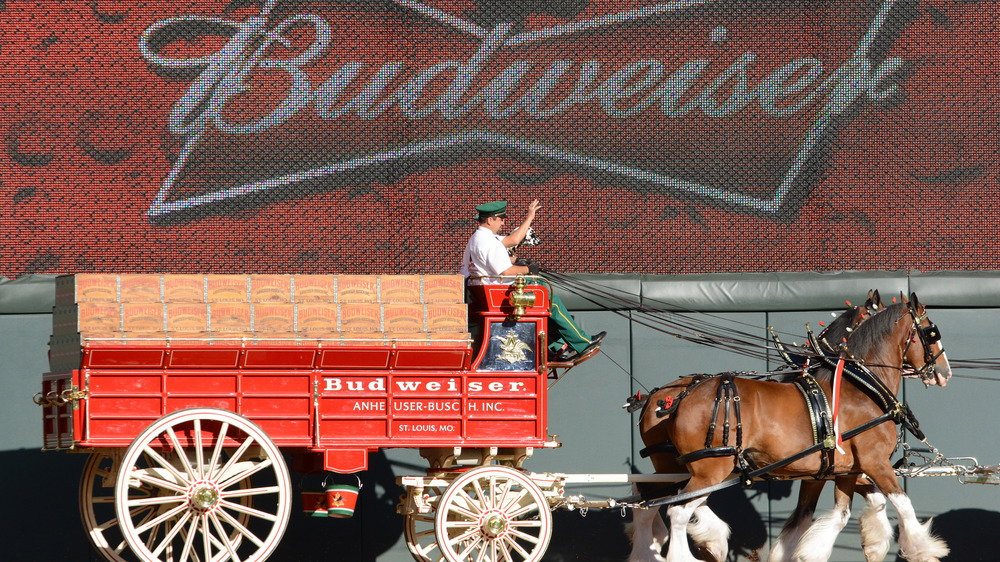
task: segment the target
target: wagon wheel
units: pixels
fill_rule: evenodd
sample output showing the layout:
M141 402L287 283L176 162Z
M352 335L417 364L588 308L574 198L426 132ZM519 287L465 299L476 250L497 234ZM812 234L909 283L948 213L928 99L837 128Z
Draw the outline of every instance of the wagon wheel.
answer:
M427 514L413 513L405 515L404 534L406 543L414 559L418 562L442 562L444 558L437 546L437 541L434 530L434 512L444 488L434 486L424 488L425 501L432 505L432 512Z
M124 449L120 448L110 452L95 452L88 456L81 479L79 493L79 505L81 517L88 538L99 555L108 562L131 562L138 559L129 550L119 527L114 505L114 487ZM144 506L133 510L132 516L141 518L144 522L159 515L156 506ZM238 499L244 507L253 507L253 496L244 496ZM240 512L238 519L244 526L249 521L249 515ZM251 483L248 477L239 483L239 487L243 489L249 488ZM136 494L151 495L152 489L137 489ZM240 536L233 534L231 540L241 540Z
M143 560L189 560L201 562L231 559L245 562L264 560L274 551L287 525L291 503L291 487L288 470L276 445L252 422L234 413L219 409L195 408L171 413L153 423L136 438L126 451L115 483L115 506L118 523L129 547ZM143 512L146 507L155 507L155 517ZM254 497L253 508L244 499Z
M434 519L436 541L447 562L488 561L536 562L542 558L551 537L552 517L542 491L525 474L510 468L499 466L485 466L468 471L453 482L439 499Z
M114 499L114 483L117 475L121 451L113 453L95 452L88 456L81 479L79 490L79 506L82 521L89 540L102 558L111 562L125 562L129 560L127 546L118 524L113 503Z

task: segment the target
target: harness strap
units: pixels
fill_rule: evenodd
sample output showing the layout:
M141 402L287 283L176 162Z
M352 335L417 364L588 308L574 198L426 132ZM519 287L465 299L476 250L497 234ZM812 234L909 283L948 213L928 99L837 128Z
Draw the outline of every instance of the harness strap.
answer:
M814 445L822 445L823 449L830 450L835 446L834 431L831 419L831 408L828 398L819 385L811 375L806 374L792 382L800 391L805 401L812 429ZM814 477L820 479L825 478L832 469L831 455L820 454L820 469Z
M673 414L678 407L682 399L688 395L695 387L712 378L718 375L711 375L700 374L692 376L692 379L688 386L673 399L672 403L668 405L662 400L657 401L658 408L655 412L657 417L660 418Z
M676 447L668 441L662 443L658 443L644 448L639 451L639 453L642 458L646 458L657 453L669 453L671 452L676 453Z
M746 478L756 478L792 463L821 449L822 443L813 446L791 456L761 468L752 471L738 478L733 478L712 486L659 499L641 502L645 508L652 508L686 502L741 483ZM893 419L893 413L886 413L844 433L842 437L845 441L876 426Z
M684 464L705 458L714 457L731 456L738 455L737 447L725 446L719 447L710 447L694 451L687 454L678 456L677 461Z

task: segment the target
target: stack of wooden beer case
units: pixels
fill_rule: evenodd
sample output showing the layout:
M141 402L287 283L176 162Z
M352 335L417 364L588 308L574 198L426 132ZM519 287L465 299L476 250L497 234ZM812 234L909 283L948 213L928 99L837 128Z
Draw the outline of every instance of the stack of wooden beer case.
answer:
M370 345L468 345L470 340L463 282L461 275L325 275L123 274L78 274L57 277L49 365L54 372L79 368L84 346L119 345Z

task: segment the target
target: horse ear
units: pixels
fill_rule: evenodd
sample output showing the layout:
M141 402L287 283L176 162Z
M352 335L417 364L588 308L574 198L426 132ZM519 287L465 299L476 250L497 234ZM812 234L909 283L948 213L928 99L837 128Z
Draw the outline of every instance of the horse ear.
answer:
M901 302L905 304L909 302L904 292L902 292L901 290L900 295Z
M882 307L882 303L881 300L880 295L877 289L872 292L872 302L875 308L877 309Z
M917 296L915 292L912 292L910 296L910 300L912 303L915 310L921 306L918 300Z

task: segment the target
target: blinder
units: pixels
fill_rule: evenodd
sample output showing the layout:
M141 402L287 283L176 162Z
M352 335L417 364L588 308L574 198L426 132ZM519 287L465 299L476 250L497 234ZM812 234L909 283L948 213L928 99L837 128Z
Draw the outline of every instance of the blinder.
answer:
M920 326L919 328L923 340L928 344L934 344L941 340L941 333L935 324L932 322L927 326Z

